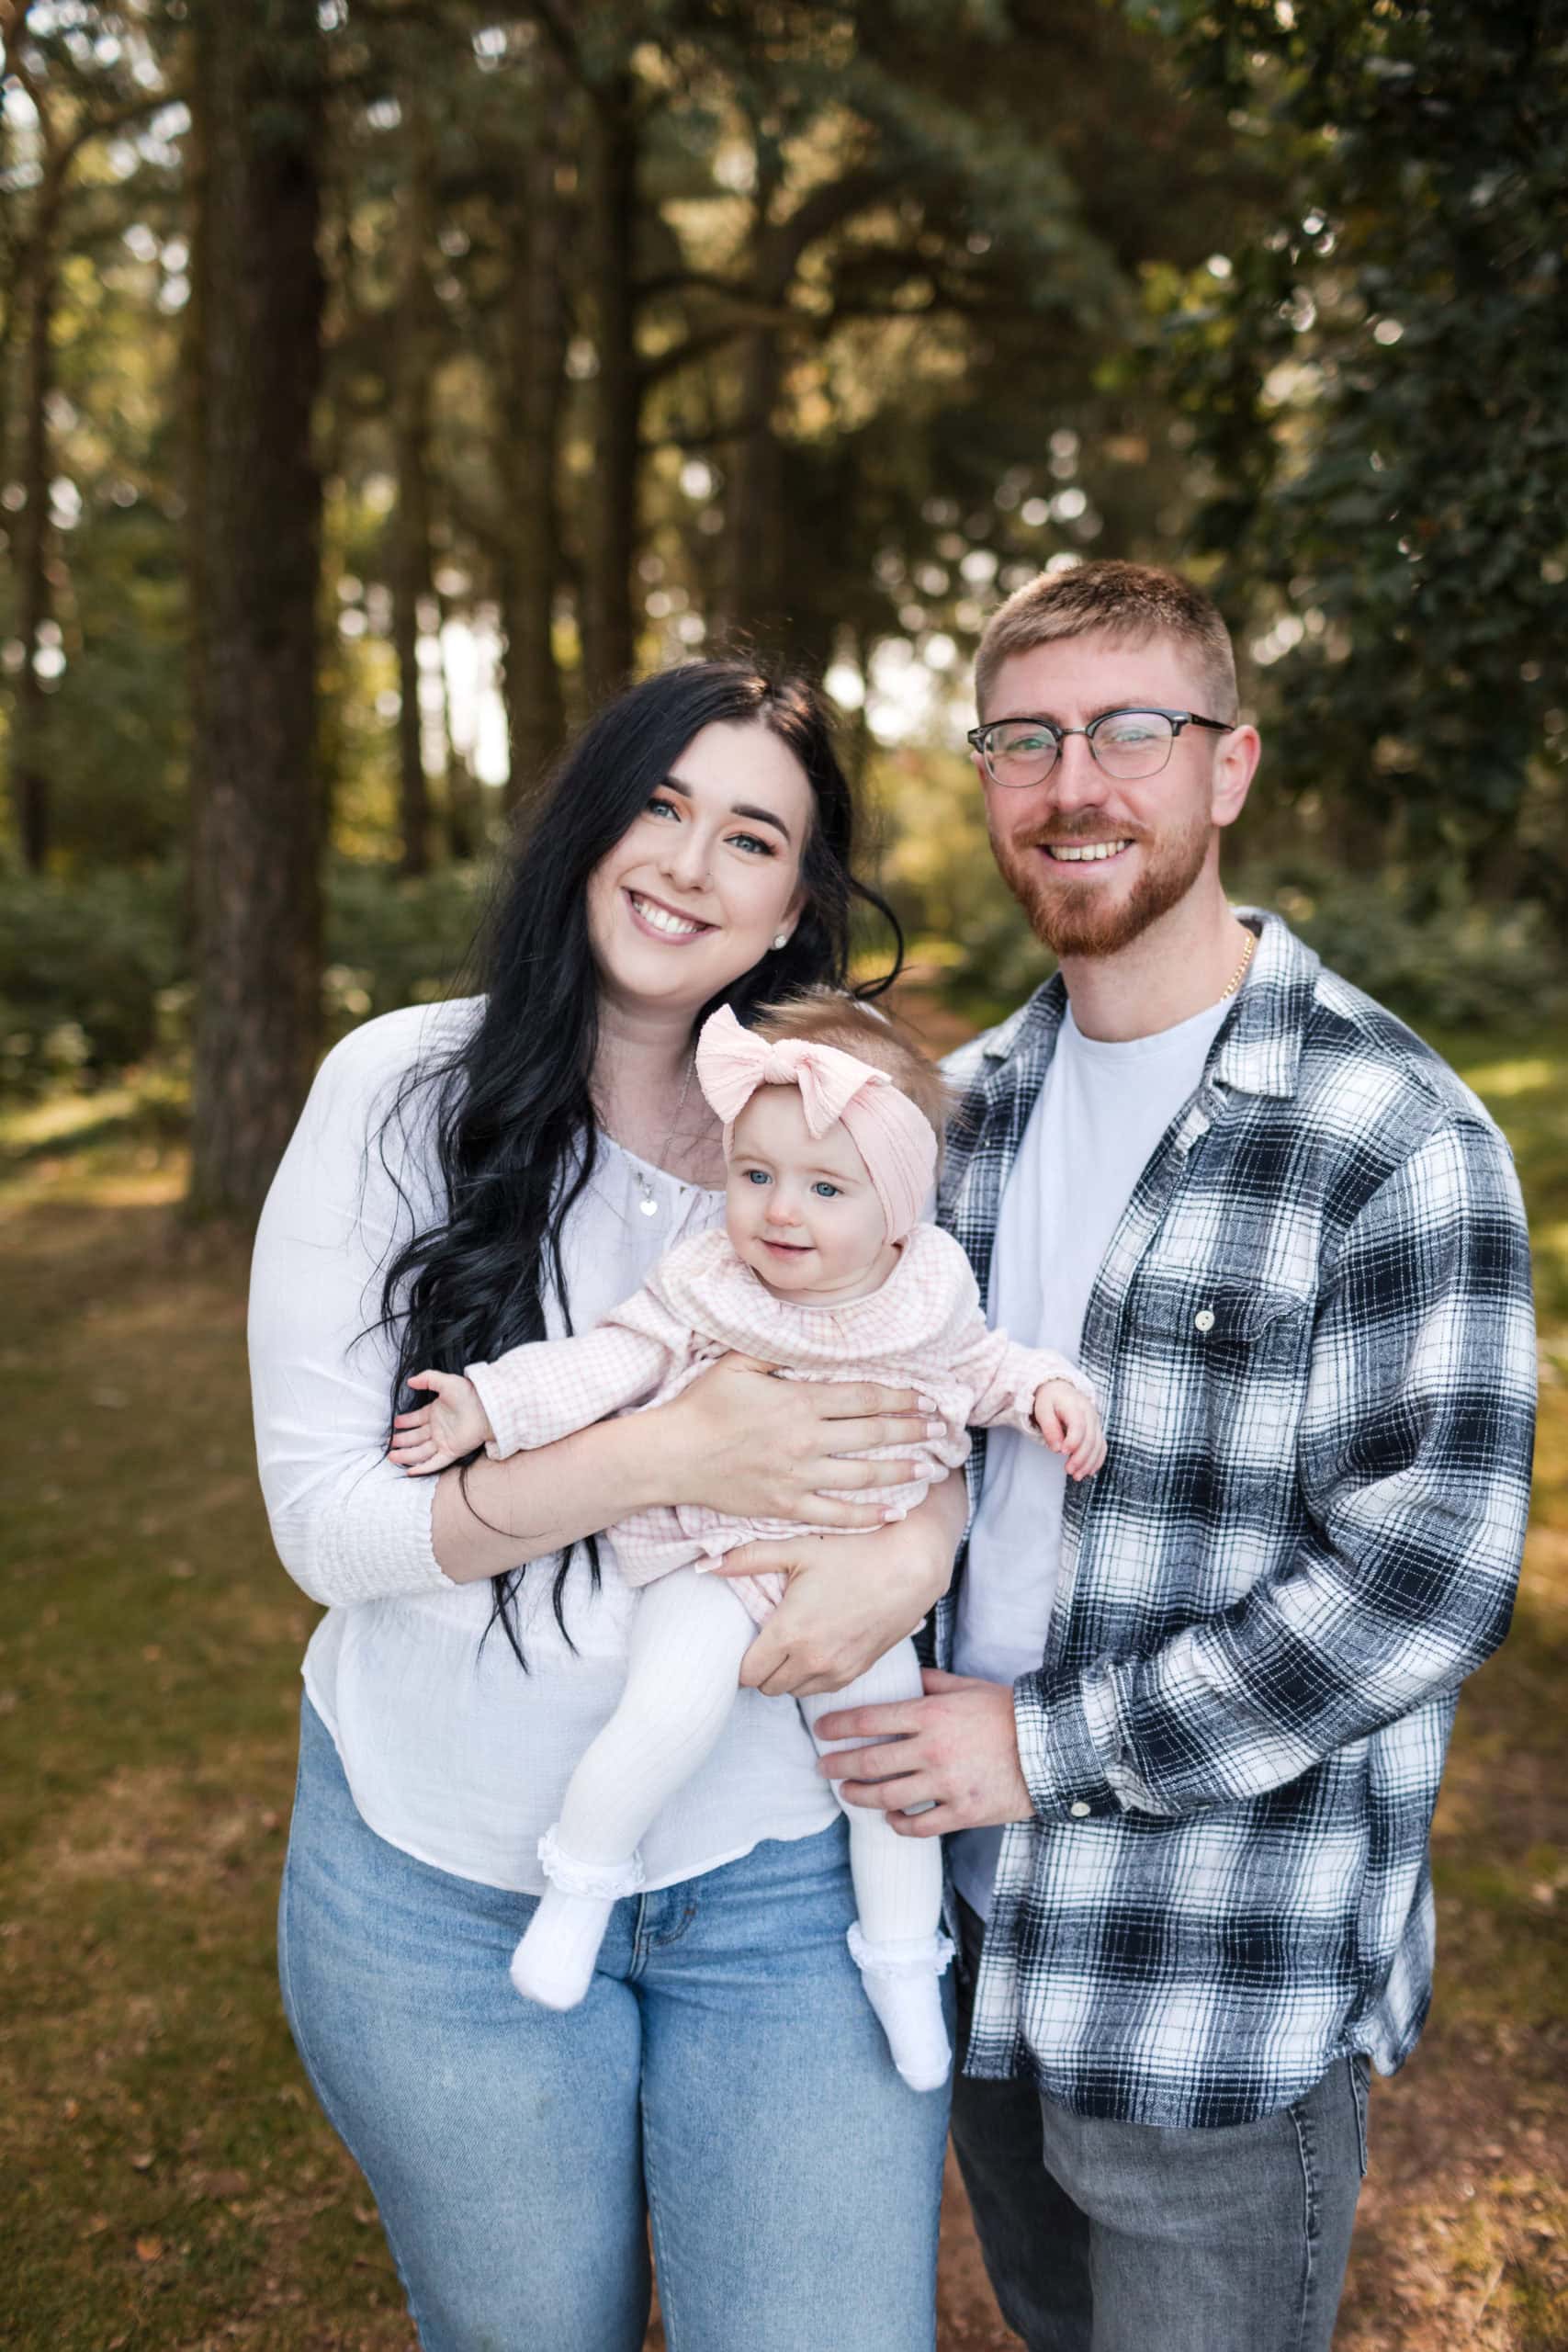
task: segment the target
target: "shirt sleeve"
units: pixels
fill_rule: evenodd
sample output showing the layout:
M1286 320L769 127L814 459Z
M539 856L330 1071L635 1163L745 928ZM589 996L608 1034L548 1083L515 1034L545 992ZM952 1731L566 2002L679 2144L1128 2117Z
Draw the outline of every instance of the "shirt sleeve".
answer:
M375 1329L382 1263L412 1229L413 1204L429 1207L419 1125L399 1114L380 1148L378 1131L397 1090L385 1026L378 1022L352 1034L325 1057L259 1218L253 1261L248 1329L258 1468L275 1544L286 1570L314 1600L331 1605L457 1589L440 1569L430 1544L434 1480L408 1477L386 1458L396 1353L386 1334ZM404 1014L386 1017L412 1039L417 1035Z
M1006 1426L1027 1435L1039 1437L1032 1417L1033 1396L1041 1385L1055 1379L1066 1382L1092 1402L1095 1395L1089 1378L1068 1358L1053 1351L1029 1348L1011 1340L1005 1330L988 1329L979 1315L953 1363L953 1374L973 1391L966 1424L973 1427Z
M690 1353L693 1333L649 1283L583 1335L534 1342L511 1351L492 1363L469 1363L465 1372L478 1390L493 1434L485 1451L495 1459L556 1441L649 1396Z
M1387 1178L1353 1221L1328 1270L1319 1308L1296 1459L1309 1529L1294 1558L1222 1613L1186 1629L1146 1656L1022 1677L1013 1687L1021 1759L1039 1818L1121 1808L1169 1816L1247 1800L1290 1782L1324 1758L1454 1689L1503 1639L1509 1623L1528 1518L1536 1365L1526 1221L1511 1161L1502 1138L1478 1122L1440 1127Z

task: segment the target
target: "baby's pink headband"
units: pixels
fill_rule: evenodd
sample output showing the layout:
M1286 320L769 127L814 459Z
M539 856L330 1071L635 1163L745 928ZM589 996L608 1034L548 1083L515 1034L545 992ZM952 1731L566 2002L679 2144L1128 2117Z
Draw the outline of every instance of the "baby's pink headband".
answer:
M931 1188L936 1164L936 1138L928 1120L884 1072L837 1047L792 1038L770 1046L744 1028L727 1006L704 1023L696 1050L695 1070L705 1098L724 1123L724 1148L728 1157L736 1120L760 1084L798 1086L809 1134L818 1138L840 1119L859 1150L886 1217L888 1239L899 1242L918 1219Z

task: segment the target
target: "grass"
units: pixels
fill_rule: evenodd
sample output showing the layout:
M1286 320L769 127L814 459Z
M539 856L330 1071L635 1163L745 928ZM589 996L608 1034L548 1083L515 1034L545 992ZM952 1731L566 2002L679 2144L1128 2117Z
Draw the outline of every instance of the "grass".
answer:
M314 1612L275 1564L254 1484L243 1356L243 1253L177 1221L178 1151L130 1109L124 1118L34 1121L0 1198L6 1306L0 1360L23 1409L0 1472L0 2030L11 2095L0 2106L0 2235L10 2342L51 2352L412 2352L413 2338L364 2185L307 2096L276 2006L271 1919L291 1792L299 1660ZM1445 1045L1512 1134L1537 1232L1545 1380L1536 1511L1514 1634L1466 1691L1434 1838L1441 1951L1435 2018L1412 2064L1373 2094L1373 2159L1337 2341L1341 2352L1541 2352L1568 2346L1568 1832L1559 1697L1568 1680L1568 1034L1515 1049L1471 1039ZM993 2312L960 2196L944 2231L941 2341L946 2352L997 2352L1012 2341Z

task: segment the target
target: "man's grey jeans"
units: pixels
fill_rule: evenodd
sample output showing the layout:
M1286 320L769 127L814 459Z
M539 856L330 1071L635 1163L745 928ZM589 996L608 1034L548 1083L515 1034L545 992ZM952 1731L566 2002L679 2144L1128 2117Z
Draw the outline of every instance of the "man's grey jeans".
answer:
M1361 2058L1337 2058L1315 2087L1289 2108L1254 2122L1213 2130L1170 2129L1077 2117L1022 2082L956 2079L951 2128L993 2288L1003 2315L1032 2352L1329 2352L1366 2156L1367 2064ZM965 1979L960 1983L960 2037L967 2038L969 1993L985 1928L973 1911L959 1902Z

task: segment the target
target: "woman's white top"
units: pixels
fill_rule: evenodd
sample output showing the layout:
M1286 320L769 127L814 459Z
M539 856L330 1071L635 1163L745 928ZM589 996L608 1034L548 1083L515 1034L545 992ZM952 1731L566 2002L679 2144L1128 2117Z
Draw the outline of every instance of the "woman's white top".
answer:
M624 1583L611 1543L600 1540L601 1588L594 1593L581 1546L574 1555L563 1602L573 1649L556 1623L550 1598L559 1560L544 1557L528 1567L516 1604L526 1673L497 1626L480 1647L492 1600L490 1583L455 1584L439 1568L430 1541L434 1479L408 1477L385 1459L395 1353L376 1322L382 1266L395 1247L440 1214L427 1097L376 1138L402 1079L417 1059L450 1049L479 1015L475 1001L386 1014L351 1034L325 1059L263 1210L254 1256L249 1332L258 1464L274 1540L288 1572L325 1610L302 1667L307 1692L333 1738L358 1811L376 1834L421 1860L483 1884L543 1893L536 1841L556 1820L570 1774L622 1694L635 1593ZM795 1702L743 1690L708 1760L663 1808L642 1843L648 1885L655 1889L718 1867L766 1838L793 1839L829 1826L837 1810ZM563 1260L574 1328L581 1332L637 1289L671 1243L719 1221L724 1197L682 1182L602 1138L593 1177L564 1225ZM559 1301L546 1295L548 1335L565 1335Z

